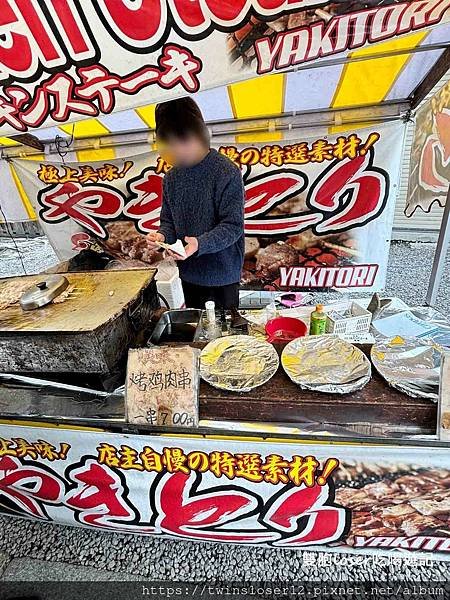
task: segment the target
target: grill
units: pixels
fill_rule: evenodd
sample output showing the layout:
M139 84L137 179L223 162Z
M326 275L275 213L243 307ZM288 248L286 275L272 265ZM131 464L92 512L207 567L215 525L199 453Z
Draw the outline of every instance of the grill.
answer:
M134 271L88 272L67 273L68 287L49 304L39 309L24 311L20 305L20 298L26 289L42 282L42 275L13 278L0 280L0 372L33 373L68 373L111 374L126 354L129 347L137 343L141 333L148 326L152 313L159 305L154 277L156 270L132 270Z

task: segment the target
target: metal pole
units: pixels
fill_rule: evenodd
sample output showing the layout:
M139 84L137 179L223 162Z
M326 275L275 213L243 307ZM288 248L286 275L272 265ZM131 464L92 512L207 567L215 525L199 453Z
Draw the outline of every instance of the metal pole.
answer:
M430 278L426 298L426 304L432 307L435 303L443 273L445 266L446 256L450 241L450 186L449 184L440 230Z

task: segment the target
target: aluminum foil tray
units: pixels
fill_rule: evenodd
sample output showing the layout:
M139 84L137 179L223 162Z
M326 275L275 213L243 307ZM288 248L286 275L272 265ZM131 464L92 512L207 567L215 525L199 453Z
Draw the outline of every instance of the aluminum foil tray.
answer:
M397 336L393 338L381 340L374 344L371 351L371 357L373 364L382 377L393 387L413 397L430 399L437 401L439 393L440 368L442 356L442 348L433 342L419 339Z
M241 335L236 335L217 339L207 344L201 353L200 362L200 373L202 378L214 387L230 391L245 392L264 384L275 374L279 366L279 359L277 353L271 344L258 340L251 336Z
M292 381L302 388L327 393L334 393L343 394L353 392L362 388L369 382L371 375L371 365L366 356L355 346L335 336L327 335L323 336L312 336L296 339L287 344L282 354L281 361L283 368Z

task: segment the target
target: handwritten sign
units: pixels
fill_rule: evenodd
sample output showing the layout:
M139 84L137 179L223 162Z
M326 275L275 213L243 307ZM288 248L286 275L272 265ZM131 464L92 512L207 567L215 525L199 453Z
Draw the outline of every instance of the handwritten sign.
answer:
M200 350L186 346L180 347L148 348L130 350L128 355L126 393L126 399L127 421L134 423L175 427L198 427L199 360Z
M440 391L439 406L439 417L438 421L439 429L438 433L441 440L450 441L450 351L443 354L441 366Z

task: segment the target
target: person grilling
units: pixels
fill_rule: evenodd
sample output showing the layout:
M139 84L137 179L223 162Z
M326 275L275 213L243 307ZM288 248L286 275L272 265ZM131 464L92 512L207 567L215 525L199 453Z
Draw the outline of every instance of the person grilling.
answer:
M170 251L170 255L177 260L184 293L186 306L192 308L204 308L206 301L213 300L218 307L230 309L239 307L239 284L244 258L244 187L240 169L227 158L210 147L209 133L200 109L190 97L158 104L156 108L156 138L162 154L173 166L163 179L163 196L159 231L147 235L149 246L158 241L173 245L179 238L185 242L185 258Z

